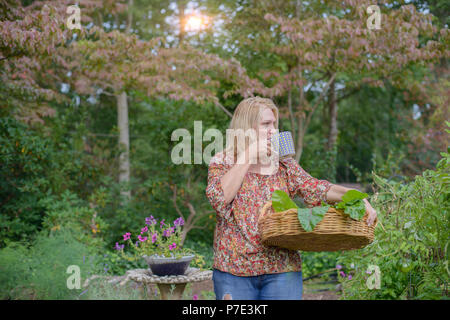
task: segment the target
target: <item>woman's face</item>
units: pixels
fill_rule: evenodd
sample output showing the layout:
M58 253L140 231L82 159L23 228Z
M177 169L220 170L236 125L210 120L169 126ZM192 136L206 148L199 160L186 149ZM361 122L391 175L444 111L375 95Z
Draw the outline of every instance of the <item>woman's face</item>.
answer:
M271 109L270 108L266 108L261 112L260 121L258 127L258 134L260 138L266 137L269 139L276 129L275 130L276 119Z

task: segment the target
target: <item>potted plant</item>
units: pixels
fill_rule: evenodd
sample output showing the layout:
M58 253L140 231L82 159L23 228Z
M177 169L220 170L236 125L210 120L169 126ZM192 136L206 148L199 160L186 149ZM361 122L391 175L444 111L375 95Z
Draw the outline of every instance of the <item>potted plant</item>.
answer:
M185 273L191 261L195 256L195 252L191 249L182 247L181 242L181 233L184 222L183 218L179 218L174 221L173 226L165 223L165 218L158 223L154 216L145 218L145 225L137 237L137 241L133 243L130 232L125 233L122 239L129 244L133 251L132 258L137 259L144 258L153 274L161 276L170 275L181 275ZM130 256L124 253L124 244L119 245L117 241L115 249L119 250L124 258L130 260Z

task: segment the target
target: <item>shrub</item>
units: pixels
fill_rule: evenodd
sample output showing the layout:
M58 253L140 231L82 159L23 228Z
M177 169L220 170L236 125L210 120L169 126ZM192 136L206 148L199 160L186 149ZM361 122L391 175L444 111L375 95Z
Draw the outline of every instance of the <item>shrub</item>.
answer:
M104 247L104 235L108 229L108 226L101 217L97 215L95 208L87 206L84 200L79 199L77 195L67 190L59 196L53 195L40 200L40 204L46 209L46 215L43 220L42 227L51 233L64 227L72 230L77 240L89 246L92 246L100 249ZM95 203L97 192L91 198Z
M302 277L305 278L315 275L330 269L334 268L336 264L336 260L340 252L301 252L302 264ZM326 274L322 279L327 279L330 274Z
M4 247L10 241L29 241L40 230L44 211L42 205L38 204L38 200L46 196L50 183L45 175L46 171L51 171L53 167L52 156L53 146L49 140L35 135L23 124L11 118L2 118L0 122L0 203L1 210L0 219L0 247Z
M420 176L416 176L414 180L407 184L387 180L373 173L374 182L378 190L371 201L372 205L378 211L378 225L375 231L375 241L364 249L344 252L338 258L338 262L345 267L342 271L346 278L340 276L343 287L343 299L448 299L448 287L449 280L448 259L447 253L450 233L450 219L449 215L450 201L448 184L449 180L450 162L449 153L441 152L443 157L437 165L436 170L427 170ZM369 275L365 272L370 265L376 265L380 268L381 282L380 289L369 289L367 283ZM356 266L352 269L347 268L352 262ZM351 281L347 279L348 274L352 275Z
M98 263L98 252L78 241L71 230L64 227L52 233L41 232L30 247L23 243L12 243L0 251L0 289L2 299L76 299L83 291L82 284L89 276L100 271L100 267ZM68 289L67 280L71 274L66 272L69 265L76 265L80 266L81 285L80 289Z

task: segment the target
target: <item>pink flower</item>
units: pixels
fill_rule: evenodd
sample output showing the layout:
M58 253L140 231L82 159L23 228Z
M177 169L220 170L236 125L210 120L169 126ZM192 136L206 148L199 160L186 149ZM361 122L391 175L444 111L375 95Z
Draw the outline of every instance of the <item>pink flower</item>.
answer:
M145 227L141 229L141 234L148 231L148 227L146 225Z
M172 250L176 248L176 243L172 243L174 244L169 245L169 250Z
M152 236L152 243L156 242L157 238L157 233L154 233Z
M146 241L147 239L147 237L143 237L140 235L138 235L138 239L142 242Z
M344 272L342 271L341 270L340 274L343 278L344 277L346 276Z
M127 233L123 235L124 239L125 242L127 240L131 238L130 237L131 233L128 232Z
M198 300L198 295L196 294L193 295L193 300Z

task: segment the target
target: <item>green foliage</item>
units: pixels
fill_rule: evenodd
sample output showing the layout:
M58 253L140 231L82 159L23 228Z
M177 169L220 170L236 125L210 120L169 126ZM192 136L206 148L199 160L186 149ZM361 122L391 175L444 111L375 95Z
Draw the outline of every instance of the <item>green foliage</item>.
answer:
M191 249L195 251L196 256L191 262L191 266L203 269L212 269L213 261L213 254L212 245L208 243L196 241L190 237L185 240L184 246Z
M144 269L148 268L148 266L144 259L140 259L136 260L132 259L124 259L122 254L121 254L116 250L105 250L103 255L98 259L104 267L104 272L109 275L116 275L121 276L125 274L127 270L136 269Z
M314 125L308 130L310 134L305 136L305 145L300 162L303 168L314 177L321 177L331 182L336 182L337 166L339 162L335 159L338 159L338 148L337 144L330 150L326 150L323 146L327 143L327 139L322 138L323 134L323 121L318 120L316 125Z
M334 268L336 264L336 260L340 253L341 252L301 252L302 264L302 277L307 278L313 275L316 275L324 271ZM329 275L328 273L324 279L326 279Z
M317 207L309 208L299 208L298 211L298 219L304 230L308 232L311 232L318 223L323 220L323 218L327 212L330 206L315 206Z
M67 190L59 196L49 196L39 201L46 209L46 215L43 220L43 227L51 232L58 230L65 227L73 231L77 240L87 245L100 248L104 246L103 234L107 233L108 226L101 217L98 216L94 208L87 207L84 201L75 194ZM90 198L93 202L96 195L100 196L97 202L102 203L103 191L99 191Z
M359 220L365 215L366 211L365 203L363 201L364 198L368 197L368 194L355 190L349 190L342 196L342 200L334 206L338 209L344 209L344 212L349 215L352 219Z
M352 280L342 279L343 285L343 299L448 299L448 286L450 273L448 267L448 246L450 234L450 195L448 184L450 169L450 154L442 152L443 157L437 165L436 170L427 170L408 184L388 180L373 173L374 184L378 187L378 191L371 202L378 213L379 226L375 229L375 241L363 249L343 252L337 259L342 265L347 266L352 262L356 266L352 273ZM381 289L369 289L366 283L367 279L366 271L370 264L380 267L381 277Z
M287 193L281 190L275 190L272 194L272 207L274 208L275 212L280 212L288 210L292 208L297 208L297 206L295 202L291 199Z
M76 299L83 290L82 284L91 274L100 272L97 256L98 252L77 240L73 232L66 228L62 228L56 232L49 233L41 232L31 246L24 243L10 243L7 247L0 250L0 287L1 299ZM80 267L81 289L67 289L67 279L71 274L66 272L69 265L76 265Z
M365 205L362 199L366 198L368 194L360 192L356 190L349 190L343 195L342 200L335 205L328 205L322 201L322 206L318 206L311 208L298 208L297 204L291 199L287 193L281 190L275 190L272 194L272 205L275 211L276 212L280 212L294 208L297 209L299 222L305 231L311 232L318 223L323 220L324 217L330 207L340 209L344 209L344 213L349 215L352 219L359 220L363 217L366 211Z
M143 284L139 285L132 281L130 281L123 285L110 283L106 279L100 278L102 279L94 279L90 282L88 288L77 298L80 300L143 300L156 299L158 296L144 290L142 285Z
M43 206L38 203L39 199L46 197L50 187L50 183L45 173L56 169L53 163L53 146L50 140L36 135L22 123L8 117L0 119L0 204L1 208L0 221L0 247L5 246L9 241L30 240L41 227L44 210Z

